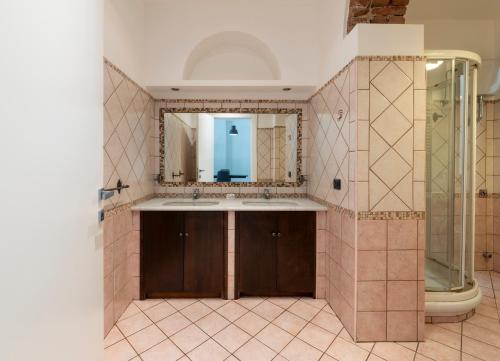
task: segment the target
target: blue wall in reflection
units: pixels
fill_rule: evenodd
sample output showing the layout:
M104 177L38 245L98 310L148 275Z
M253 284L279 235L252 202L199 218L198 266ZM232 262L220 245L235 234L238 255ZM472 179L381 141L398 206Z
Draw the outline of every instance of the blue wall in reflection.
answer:
M246 176L243 178L232 178L231 181L236 182L247 182L251 181L251 135L252 127L251 120L247 118L216 118L214 124L214 176L216 176L218 171L222 169L229 169L231 175ZM237 127L238 135L230 135L229 132L233 125Z

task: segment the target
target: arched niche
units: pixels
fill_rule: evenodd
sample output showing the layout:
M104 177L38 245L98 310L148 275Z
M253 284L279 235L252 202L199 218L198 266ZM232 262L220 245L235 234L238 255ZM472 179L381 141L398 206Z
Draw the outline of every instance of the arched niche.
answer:
M194 47L187 59L184 67L183 80L279 80L281 77L279 65L275 56L269 47L263 42L252 35L242 32L228 31L215 34L208 37L203 40Z

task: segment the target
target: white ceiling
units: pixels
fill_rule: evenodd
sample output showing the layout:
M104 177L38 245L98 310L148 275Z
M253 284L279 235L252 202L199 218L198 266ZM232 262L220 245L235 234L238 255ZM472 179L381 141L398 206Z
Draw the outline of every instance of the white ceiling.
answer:
M410 0L406 16L409 22L413 22L413 20L426 19L445 19L466 20L487 20L500 19L500 0Z

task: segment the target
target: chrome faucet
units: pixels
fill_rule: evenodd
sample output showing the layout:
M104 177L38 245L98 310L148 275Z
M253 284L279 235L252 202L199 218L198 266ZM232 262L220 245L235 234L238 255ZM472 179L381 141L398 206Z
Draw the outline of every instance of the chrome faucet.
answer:
M264 189L264 198L268 200L271 199L271 194L269 189Z
M193 192L192 196L193 200L199 199L200 197L200 193L199 188L198 190L197 188L193 190Z

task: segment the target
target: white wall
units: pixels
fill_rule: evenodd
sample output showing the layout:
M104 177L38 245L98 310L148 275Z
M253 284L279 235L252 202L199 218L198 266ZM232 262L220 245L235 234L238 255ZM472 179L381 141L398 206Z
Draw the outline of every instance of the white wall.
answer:
M474 52L480 55L482 59L482 64L478 72L478 94L500 94L500 19L495 20L493 17L500 17L500 14L492 13L489 19L487 14L479 19L467 19L467 13L462 14L462 18L456 19L448 19L446 13L441 14L444 19L436 19L440 14L433 14L431 19L425 18L414 18L411 11L406 21L415 24L423 24L425 29L425 49L429 50L444 49L466 50ZM488 12L487 7L483 11Z
M350 56L354 53L353 46L350 37L344 40L345 24L348 6L348 0L318 0L318 4L316 28L316 34L313 41L319 46L319 65L316 73L318 86L324 84L334 75L338 72L351 60Z
M214 182L214 168L214 118L212 115L204 113L198 113L197 146L197 171L202 168L203 172L198 172L199 181L208 182Z
M144 0L104 0L104 56L128 75L132 79L142 86L144 82L145 65L144 58L145 21Z
M423 27L394 24L389 25L371 24L359 24L348 34L344 35L349 0L318 0L317 25L316 24L317 34L316 38L320 49L320 59L318 68L317 85L322 86L352 60L356 55L423 55Z
M256 0L252 1L218 0L207 1L193 0L174 1L148 1L146 7L146 84L160 84L182 80L184 65L190 53L200 41L214 34L225 31L239 31L249 33L264 42L274 52L281 69L281 78L291 83L304 83L309 84L317 78L319 48L316 42L316 0Z
M0 276L2 304L0 308L0 360L5 361L97 361L103 359L103 305L102 248L97 220L97 191L102 181L102 1L98 0L0 1L0 41L2 45L0 60L0 98L0 162L2 166L0 186L2 205L0 212Z

